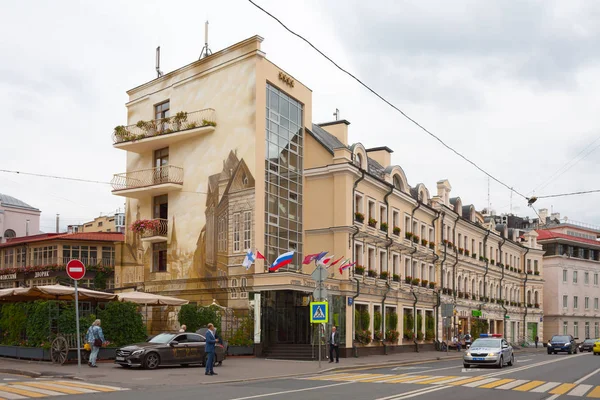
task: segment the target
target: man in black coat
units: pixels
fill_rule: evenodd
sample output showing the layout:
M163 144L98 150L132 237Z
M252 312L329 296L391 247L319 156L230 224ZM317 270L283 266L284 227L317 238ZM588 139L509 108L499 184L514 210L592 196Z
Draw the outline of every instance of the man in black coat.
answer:
M328 341L330 348L329 354L330 358L330 363L333 363L334 355L335 351L335 355L336 363L339 363L339 348L340 340L339 333L336 332L336 327L334 326L333 325L331 333L329 337L329 341Z

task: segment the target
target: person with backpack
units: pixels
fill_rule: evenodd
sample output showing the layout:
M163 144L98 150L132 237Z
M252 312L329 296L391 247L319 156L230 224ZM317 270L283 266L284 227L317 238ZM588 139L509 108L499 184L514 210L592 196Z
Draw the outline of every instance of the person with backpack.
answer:
M93 323L88 329L87 333L86 340L92 348L88 364L89 367L97 368L96 362L98 354L105 341L105 340L101 326L101 319L96 319Z

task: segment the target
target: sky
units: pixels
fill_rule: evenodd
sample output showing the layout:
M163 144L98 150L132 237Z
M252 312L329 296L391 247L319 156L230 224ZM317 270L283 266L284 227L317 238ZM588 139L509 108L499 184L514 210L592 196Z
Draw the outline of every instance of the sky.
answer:
M288 3L272 0L255 1L437 136L492 175L526 196L600 189L600 79L600 3L591 1L530 1L522 0L452 1L385 0L307 1ZM165 73L197 60L204 43L204 21L210 20L209 47L215 52L258 33L264 40L262 47L269 59L313 90L313 122L331 121L336 108L349 122L350 142L362 142L367 148L385 145L394 150L391 163L401 165L411 186L422 183L435 195L437 181L448 178L454 195L481 210L490 204L497 214L511 212L524 216L536 216L525 200L487 177L333 66L317 52L245 0L191 1L107 1L99 2L24 0L0 4L3 22L0 26L0 105L7 130L0 133L0 169L110 182L113 174L125 171L125 152L112 148L112 128L126 123L126 91L155 78L155 48L161 45L161 68ZM12 195L42 210L41 230L54 230L56 214L60 214L62 229L123 208L125 199L112 195L107 183L85 183L0 172L0 193ZM599 194L537 200L536 209L546 208L572 220L600 226Z

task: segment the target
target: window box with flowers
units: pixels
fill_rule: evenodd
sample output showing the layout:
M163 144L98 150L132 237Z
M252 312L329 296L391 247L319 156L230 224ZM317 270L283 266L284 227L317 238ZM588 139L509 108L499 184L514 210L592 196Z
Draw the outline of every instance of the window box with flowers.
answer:
M392 344L396 344L398 341L399 337L399 333L397 330L391 329L392 330L387 330L386 333L385 341Z
M464 252L465 256L469 256L470 255L470 251L467 249L465 249Z
M481 262L485 261L485 258L483 256L479 256L479 261L483 261Z
M364 223L365 217L365 215L364 214L359 212L355 212L355 221L356 221L360 223Z
M534 306L536 309L540 308L540 304L536 303L535 302Z
M489 300L490 303L495 303L496 301L496 300L492 298L492 299Z
M465 293L464 296L465 299L469 299L470 297L468 293Z
M474 259L477 259L477 255L478 254L474 253L470 256Z
M428 240L424 239L421 239L421 243L423 246L427 246L428 244Z
M504 268L504 264L502 263L498 263L498 267L502 268L500 269Z
M463 248L459 248L458 250L459 254L463 255L462 254L464 253L464 249Z
M444 245L448 245L449 243L450 242L446 239L443 240Z
M496 302L499 303L497 304L504 305L504 300L500 299Z
M423 287L427 287L427 286L429 282L428 280L422 280L421 282L421 286Z
M387 280L389 276L389 272L387 271L382 271L379 276L380 279Z
M436 284L436 282L429 282L429 287L430 289L434 289Z
M458 297L462 299L463 297L464 299L464 293L459 291L458 293Z
M534 271L534 275L539 276L540 275L540 271Z
M419 285L420 281L420 279L418 278L414 278L413 280L412 278L411 284L417 286Z
M398 227L396 226L394 227L393 228L393 234L397 236L399 236L399 235L401 231L402 230Z
M405 283L406 283L410 284L412 281L412 277L410 276L406 276L405 279Z
M368 223L369 227L375 228L377 224L378 221L377 220L373 218L369 218Z
M434 248L435 250L435 244L432 242L429 243L429 248L433 250Z
M369 269L367 273L368 275L368 277L375 278L377 278L378 275L376 271L371 269Z
M414 243L419 243L420 239L421 238L417 235L414 235L413 238L412 237Z
M529 303L527 304L527 308L532 308L533 306L533 304Z
M494 259L490 259L492 260L490 261L492 265L495 265L495 260Z
M156 219L150 220L135 220L131 226L131 230L136 233L140 234L144 234L146 232L159 230L160 226L160 221Z
M522 273L522 269L518 269L518 273L521 274Z
M380 230L384 232L388 232L388 224L384 222L383 221L380 225Z
M355 276L356 275L364 275L365 270L364 266L360 265L356 265L354 269Z
M529 275L533 274L533 271L531 270L527 270L527 274Z
M411 240L413 236L413 233L411 232L406 232L405 234L405 238Z
M395 282L400 282L400 276L397 274L393 274L392 276L392 280Z

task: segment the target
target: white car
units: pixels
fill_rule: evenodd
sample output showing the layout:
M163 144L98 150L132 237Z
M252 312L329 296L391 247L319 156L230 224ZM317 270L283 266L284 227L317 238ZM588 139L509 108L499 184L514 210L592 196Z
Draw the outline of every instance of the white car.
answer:
M472 365L493 365L502 368L506 365L511 366L514 364L514 356L512 346L503 338L498 334L489 335L487 334L481 334L479 338L474 341L463 357L463 364L465 368L469 368Z

